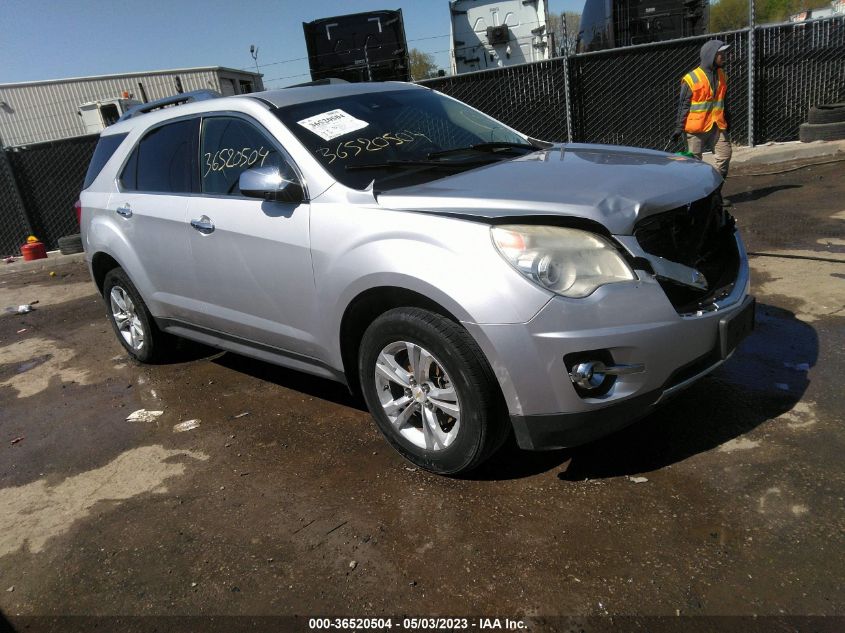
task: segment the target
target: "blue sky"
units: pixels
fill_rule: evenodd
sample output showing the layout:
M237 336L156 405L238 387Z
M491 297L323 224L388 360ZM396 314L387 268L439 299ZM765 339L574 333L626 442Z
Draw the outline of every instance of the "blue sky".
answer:
M259 63L268 88L309 80L305 46L301 23L333 15L379 9L403 9L408 45L432 53L441 67L448 67L449 19L447 0L171 0L149 0L138 2L88 0L0 0L0 83L197 66L217 65L238 68L254 68L248 47L254 43L259 47ZM549 0L550 12L582 11L584 0Z

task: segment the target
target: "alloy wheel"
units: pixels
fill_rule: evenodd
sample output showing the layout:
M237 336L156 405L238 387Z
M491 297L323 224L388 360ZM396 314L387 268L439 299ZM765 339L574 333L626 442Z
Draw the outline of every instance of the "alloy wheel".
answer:
M145 334L142 323L138 315L133 301L125 289L119 286L113 286L110 292L110 305L114 321L120 334L125 342L133 351L138 352L142 350L145 340Z
M375 382L380 402L388 419L396 432L415 445L428 450L438 451L448 448L456 439L460 430L461 409L459 399L453 383L438 359L426 349L408 341L396 341L384 347L377 357L375 368Z

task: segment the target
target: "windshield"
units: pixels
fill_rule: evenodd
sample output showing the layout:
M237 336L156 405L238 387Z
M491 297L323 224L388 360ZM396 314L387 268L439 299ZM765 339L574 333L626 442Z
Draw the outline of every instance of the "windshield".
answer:
M437 178L492 162L516 157L534 149L525 138L513 132L495 120L434 91L418 89L358 94L283 107L276 110L277 115L336 180L351 188L364 189L374 180L378 191Z

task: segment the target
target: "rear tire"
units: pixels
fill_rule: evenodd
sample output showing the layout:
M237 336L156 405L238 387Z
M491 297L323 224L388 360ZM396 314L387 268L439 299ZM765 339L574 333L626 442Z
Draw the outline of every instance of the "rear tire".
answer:
M103 286L103 296L106 303L108 317L120 343L131 357L143 363L154 363L163 360L170 350L172 338L157 327L154 320L142 298L124 270L120 268L114 268L106 274Z
M359 354L359 373L363 395L379 429L391 445L404 457L421 468L438 474L451 475L466 472L478 466L495 452L507 437L510 427L496 380L483 354L469 334L458 324L430 311L414 308L399 308L388 311L376 319L364 333Z

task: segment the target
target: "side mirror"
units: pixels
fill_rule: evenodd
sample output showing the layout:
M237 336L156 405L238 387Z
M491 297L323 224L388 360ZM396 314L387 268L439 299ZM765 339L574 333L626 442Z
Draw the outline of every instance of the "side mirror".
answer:
M258 198L266 200L293 203L303 202L305 197L303 188L295 178L282 172L278 167L268 166L250 169L242 172L239 178L239 189L244 196Z

